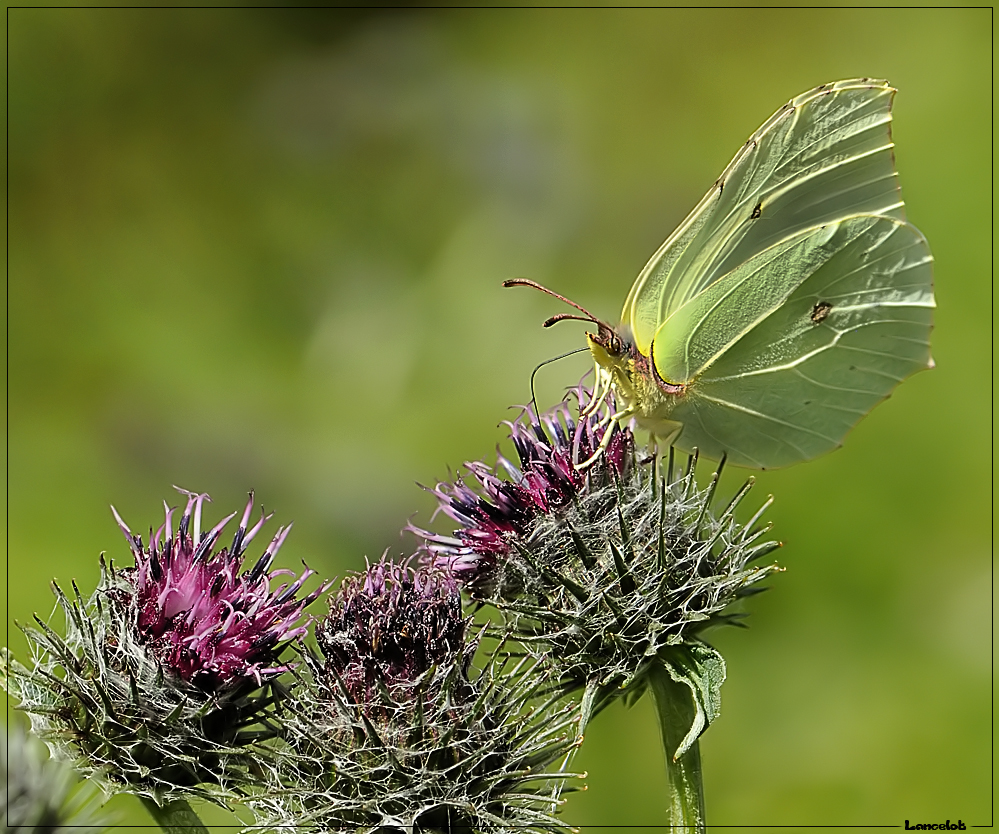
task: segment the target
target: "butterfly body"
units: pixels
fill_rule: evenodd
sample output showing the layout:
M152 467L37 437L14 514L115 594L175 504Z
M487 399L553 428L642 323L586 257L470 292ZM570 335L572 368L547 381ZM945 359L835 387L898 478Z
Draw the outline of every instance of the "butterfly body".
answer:
M682 431L682 423L672 420L670 416L676 406L687 394L689 386L685 384L672 384L660 378L651 358L640 353L625 328L623 333L615 331L615 340L601 338L603 334L587 334L588 345L598 367L602 369L616 395L616 399L625 407L640 428L668 442Z
M625 302L620 325L613 327L572 303L584 316L561 314L545 323L580 317L598 326L587 338L597 370L594 409L613 391L619 422L631 421L678 448L752 468L774 468L808 460L838 447L849 430L908 375L932 365L929 349L933 302L931 256L924 237L905 220L890 131L893 90L886 82L864 78L825 84L786 103L747 141L701 201L642 269Z

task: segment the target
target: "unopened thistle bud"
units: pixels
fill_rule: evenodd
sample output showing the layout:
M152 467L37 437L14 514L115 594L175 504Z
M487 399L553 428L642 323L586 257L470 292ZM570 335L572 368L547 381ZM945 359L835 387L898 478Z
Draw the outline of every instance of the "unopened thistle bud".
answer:
M574 742L573 723L565 707L539 703L540 691L550 686L537 663L523 657L516 663L497 647L482 671L475 673L471 663L479 643L462 611L460 594L453 577L437 569L394 564L383 559L362 574L347 578L315 632L322 656L307 655L309 676L296 690L284 723L290 750L280 757L279 780L271 793L249 799L260 825L308 831L345 832L547 832L565 829L553 815L566 773L546 773L546 766L564 757Z
M488 602L505 612L522 642L557 663L567 688L586 688L582 722L626 688L636 697L644 690L651 668L663 669L689 689L699 714L687 747L717 712L717 689L725 675L721 657L698 637L709 626L738 620L728 609L733 602L759 590L753 586L778 567L752 564L780 545L758 540L770 528L754 526L769 502L744 525L735 520L735 509L753 484L751 478L719 513L712 506L721 465L705 489L695 481L696 454L682 471L675 470L672 448L665 460L638 460L631 430L619 428L610 418L614 404L608 400L603 409L574 419L566 402L539 416L528 408L509 428L520 461L518 466L500 455L496 468L480 461L466 464L470 479L438 484L435 490L442 511L461 525L450 537L410 527L423 541L424 561L450 570L473 596ZM613 432L604 454L580 471L607 431ZM579 390L580 403L589 401L589 391Z
M119 569L101 559L101 578L96 592L85 600L74 583L72 599L52 585L67 622L64 637L36 617L40 629L24 629L35 653L30 669L5 657L6 686L29 715L36 734L85 773L99 776L109 790L122 790L162 802L193 795L222 799L233 796L258 778L261 760L252 747L271 734L265 725L282 690L274 679L290 667L279 658L284 648L307 630L303 610L325 590L326 585L301 598L296 596L313 571L283 582L287 570L271 570L273 559L290 529L282 527L253 567L241 573L246 548L270 516L263 516L251 527L252 493L230 547L213 550L233 513L207 532L201 530L202 507L208 496L184 492L188 502L175 531L173 527L174 510L166 508L164 524L151 536L148 547L114 514L131 548L136 567Z

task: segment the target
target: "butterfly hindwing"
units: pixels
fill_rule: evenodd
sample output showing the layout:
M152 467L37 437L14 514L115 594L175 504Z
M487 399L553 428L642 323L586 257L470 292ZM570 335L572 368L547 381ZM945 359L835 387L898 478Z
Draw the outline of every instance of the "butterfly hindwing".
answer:
M905 377L930 365L929 336L932 325L932 260L925 239L913 226L891 217L861 215L801 233L755 256L680 309L701 308L702 314L685 321L682 351L661 352L657 336L655 347L657 367L685 362L690 387L670 415L685 426L676 445L687 451L696 446L711 458L726 453L731 463L758 468L779 467L814 457L839 446L845 434ZM796 287L783 297L762 287L776 284L783 291L793 282ZM698 301L718 295L710 308ZM783 284L773 276L793 276Z

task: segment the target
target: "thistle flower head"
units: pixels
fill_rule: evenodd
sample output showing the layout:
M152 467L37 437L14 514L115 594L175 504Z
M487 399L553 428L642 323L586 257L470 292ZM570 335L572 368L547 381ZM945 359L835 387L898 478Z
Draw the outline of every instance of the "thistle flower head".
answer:
M517 420L505 422L520 465L498 453L496 467L477 461L464 464L472 483L459 476L453 483L441 482L432 490L439 501L439 510L461 526L451 535L439 535L411 525L407 528L421 539L425 561L447 569L474 596L488 596L496 591L495 584L511 577L504 567L518 540L524 538L541 517L559 514L585 493L593 482L605 483L624 476L633 463L634 439L629 430L620 431L609 425L606 412L575 420L570 405L564 402L539 416L531 407L524 407ZM585 475L575 465L589 458L600 444L606 431L614 432L605 453ZM588 392L580 386L576 397L588 399Z
M391 690L394 697L404 699L422 677L436 666L458 665L465 674L476 644L466 639L470 621L463 616L458 584L450 575L441 571L421 570L391 562L384 558L363 573L345 579L338 594L330 600L330 612L316 630L318 644L326 660L326 673L340 677L354 703L371 703L382 686Z
M696 454L683 472L676 470L672 448L665 460L638 461L630 429L617 427L610 419L614 404L608 398L603 407L573 420L564 402L540 417L527 408L509 429L522 464L518 468L500 456L495 468L481 462L465 464L475 485L458 480L435 487L441 510L461 526L449 537L410 527L423 540L424 560L448 567L472 594L502 609L524 644L553 659L569 687L595 686L608 697L626 687L640 693L646 672L654 661L677 670L689 664L722 663L719 657L706 660L699 634L709 626L738 619L726 609L735 601L756 591L754 584L778 568L774 565L756 566L752 563L780 545L759 540L769 527L755 527L763 509L744 525L735 520L736 507L752 486L752 478L720 512L713 505L721 465L706 488L695 480ZM572 466L587 459L606 431L614 432L605 453L581 473ZM582 390L579 403L590 401L589 392ZM710 673L720 681L724 674L716 669Z
M383 560L344 582L327 618L316 628L322 657L306 654L309 674L290 701L285 726L289 748L280 758L273 789L248 799L260 825L300 830L356 834L360 832L473 831L489 834L518 830L533 832L564 830L553 814L562 782L572 774L546 772L546 767L566 754L573 744L575 724L566 706L539 704L539 691L552 686L542 667L526 657L514 662L501 646L494 650L483 670L475 674L470 665L481 635L470 634L470 618L463 617L460 593L453 578L433 566L396 565Z
M135 557L135 567L119 570L101 558L101 578L96 592L86 600L73 583L73 598L52 584L66 621L64 637L37 617L38 629L24 629L35 655L29 668L4 655L4 685L30 716L34 730L60 757L71 759L79 770L98 777L109 791L124 790L161 802L193 795L224 801L258 779L263 760L258 743L275 734L271 719L284 690L274 679L289 665L279 660L279 652L304 631L303 609L327 588L323 585L301 599L296 597L311 570L290 581L281 581L286 571L271 570L274 554L288 533L282 528L252 568L240 573L246 547L269 516L248 527L253 502L247 503L231 547L212 552L230 516L207 532L201 532L201 515L206 496L187 493L187 505L174 531L172 509L146 548L115 513Z
M224 529L237 513L230 514L207 532L200 531L203 505L210 496L180 490L188 499L175 533L172 527L174 510L165 505L165 523L152 535L146 548L113 508L114 515L131 548L137 566L121 573L134 585L135 626L138 637L166 669L206 691L239 684L249 677L258 685L288 669L276 659L285 645L307 632L307 623L301 619L304 609L326 589L323 585L301 599L295 596L314 571L307 569L291 582L272 587L283 575L295 576L288 570L271 570L274 559L292 526L280 528L252 568L241 573L246 548L272 516L262 514L254 525L248 527L254 500L251 492L231 545L212 553Z

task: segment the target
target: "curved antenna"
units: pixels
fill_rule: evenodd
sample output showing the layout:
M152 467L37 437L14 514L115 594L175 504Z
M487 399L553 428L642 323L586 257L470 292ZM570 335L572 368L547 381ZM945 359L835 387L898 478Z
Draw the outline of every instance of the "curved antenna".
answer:
M581 347L558 356L544 361L538 364L532 372L530 380L531 394L531 402L534 408L534 414L539 415L534 386L535 377L538 371L546 365L550 364L567 357L573 355L589 350L589 347Z
M554 297L578 310L585 318L569 314L562 314L551 317L543 324L546 328L559 321L569 319L584 321L596 324L600 329L613 332L613 328L605 322L596 317L580 305L532 280L521 278L504 280L503 287L524 286L536 289Z
M603 327L603 322L597 322L593 319L586 318L586 317L568 313L562 313L551 316L543 323L543 327L547 328L558 322L566 320L574 320L586 322L594 322Z

